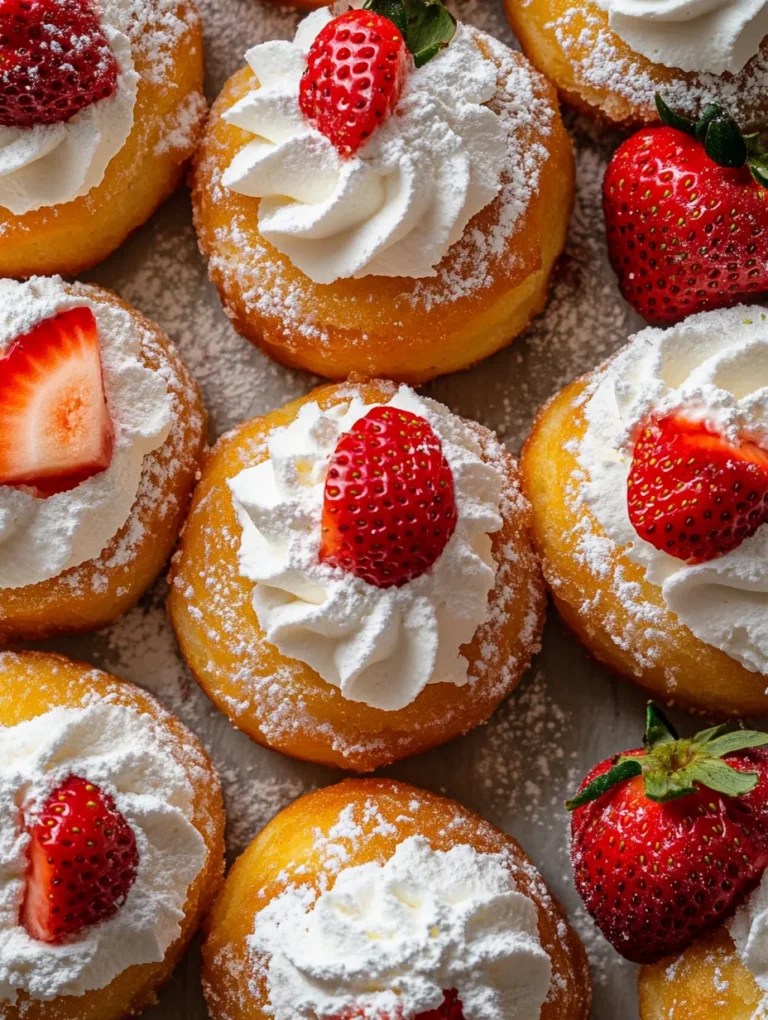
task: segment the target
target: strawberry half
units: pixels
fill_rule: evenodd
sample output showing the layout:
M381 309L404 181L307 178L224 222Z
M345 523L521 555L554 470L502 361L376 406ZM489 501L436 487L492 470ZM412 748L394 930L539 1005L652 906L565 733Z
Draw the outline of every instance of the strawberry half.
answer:
M697 125L672 113L660 99L656 101L665 126L641 130L622 144L613 157L605 175L603 198L609 256L625 298L649 323L672 324L695 312L734 305L768 288L768 161L755 136L742 136L735 122L712 104Z
M388 117L400 97L406 72L408 52L403 36L394 23L387 18L368 10L350 10L326 25L312 44L307 59L307 68L301 81L299 99L301 111L334 145L342 155L349 156L361 148L379 125Z
M423 1012L415 1016L412 1020L464 1020L463 1007L456 990L445 991L445 1000L438 1009ZM364 1010L347 1012L335 1020L353 1020L370 1016ZM379 1015L375 1020L403 1020L402 1013L394 1017Z
M567 805L573 811L571 855L576 886L587 909L608 941L627 959L640 963L653 963L666 956L683 951L697 938L724 923L757 885L768 865L768 750L768 734L739 730L727 734L725 725L701 732L689 740L681 740L661 712L649 704L645 746L600 763L585 779L576 798Z
M97 326L92 311L86 306L69 310L41 322L27 334L15 340L0 361L0 485L30 486L42 497L72 488L110 465L114 443L114 432L105 398Z
M442 452L440 439L425 419L408 411L383 406L374 407L340 438L330 463L325 485L320 560L382 588L401 586L425 573L440 557L456 527L457 516L452 472Z
M136 878L139 859L134 833L109 796L84 778L71 776L52 793L30 831L29 866L21 921L32 938L48 943L57 943L113 916L124 902Z
M699 422L692 422L676 415L649 422L642 427L635 445L628 481L627 502L630 521L640 537L655 547L689 563L705 562L736 548L768 520L768 453L751 442L734 446Z
M0 0L0 125L23 127L67 121L84 108L113 94L117 89L118 65L101 25L96 7L88 0Z

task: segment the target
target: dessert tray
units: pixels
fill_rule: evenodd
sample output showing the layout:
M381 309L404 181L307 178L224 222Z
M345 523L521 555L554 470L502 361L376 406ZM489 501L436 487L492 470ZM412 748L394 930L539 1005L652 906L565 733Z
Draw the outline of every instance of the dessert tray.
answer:
M522 684L484 726L442 747L382 771L457 800L519 839L567 910L588 951L595 981L594 1020L635 1020L637 1013L634 969L609 947L582 909L573 885L568 856L568 816L562 804L591 766L622 747L633 746L643 725L645 699L641 692L613 678L582 649L553 611L549 614L542 649ZM622 299L606 257L600 187L606 164L617 139L570 114L567 123L576 145L577 191L569 238L545 312L514 345L472 369L430 383L423 390L461 415L494 429L513 453L518 454L539 405L566 383L603 360L643 324ZM278 366L236 334L224 313L197 248L187 191L181 189L112 257L82 278L113 289L168 331L198 381L209 413L211 441L240 421L268 411L311 390L318 379ZM46 642L46 648L96 664L151 691L203 741L222 777L228 821L228 860L233 860L272 816L302 793L339 781L339 772L293 760L258 746L233 728L196 685L181 659L165 609L166 587L162 580L118 623L91 636ZM241 63L245 44L292 37L300 12L261 0L200 0L206 47L207 95L212 99ZM199 980L199 953L196 945L161 994L160 1003L144 1015L150 1020L201 1020L207 1015ZM452 5L460 19L515 45L499 0L458 0Z

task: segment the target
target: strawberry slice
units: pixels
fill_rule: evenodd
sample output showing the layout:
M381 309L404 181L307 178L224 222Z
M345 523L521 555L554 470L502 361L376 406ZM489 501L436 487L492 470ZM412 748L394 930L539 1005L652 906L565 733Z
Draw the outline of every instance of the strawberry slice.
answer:
M330 463L325 488L320 559L381 588L401 586L425 573L440 557L456 527L457 516L452 472L442 452L441 440L423 417L387 406L374 407L340 438Z
M736 446L711 431L702 422L690 422L678 414L646 423L639 433L628 478L628 511L631 523L640 537L662 551L690 563L706 562L734 549L768 520L768 452L749 441Z
M71 776L51 793L30 832L29 865L21 922L34 939L48 943L58 943L81 932L86 927L106 920L113 916L124 902L136 878L139 859L134 833L110 796L82 777Z
M110 466L114 443L114 432L105 398L97 326L92 311L86 306L69 310L41 322L28 333L14 341L0 360L0 485L29 486L41 497L72 488Z

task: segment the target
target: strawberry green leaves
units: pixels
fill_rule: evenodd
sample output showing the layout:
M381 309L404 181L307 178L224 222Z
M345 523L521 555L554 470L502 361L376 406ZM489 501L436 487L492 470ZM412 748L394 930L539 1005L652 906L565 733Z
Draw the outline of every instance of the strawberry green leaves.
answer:
M445 7L442 0L366 0L364 7L387 18L395 24L405 38L407 47L413 56L416 67L421 67L436 56L439 51L450 43L456 33L456 20Z

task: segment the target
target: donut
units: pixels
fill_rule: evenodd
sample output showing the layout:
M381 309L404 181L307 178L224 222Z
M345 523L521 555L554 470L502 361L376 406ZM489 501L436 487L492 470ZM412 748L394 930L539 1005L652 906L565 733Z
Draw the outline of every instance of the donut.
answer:
M90 13L104 42L109 60L117 63L117 80L108 98L98 98L65 122L52 123L46 111L39 111L37 120L17 126L0 109L0 276L23 278L35 275L75 275L105 259L176 189L197 143L207 108L203 95L203 51L201 22L192 0L141 0L127 5L118 0L102 0ZM58 5L38 5L54 18Z
M458 1015L437 1010L443 1001L465 1003L469 1015L498 1020L514 1006L522 1020L587 1020L592 986L583 947L531 861L513 838L455 802L395 780L351 779L300 798L274 818L238 859L213 910L204 949L204 988L212 1020L272 1020L389 1015L418 1016ZM370 930L377 932L375 949L365 937Z
M107 290L92 285L64 283L60 278L35 278L25 283L0 279L0 405L2 418L0 464L0 643L37 639L103 627L133 606L161 572L177 541L206 441L206 416L197 387L173 345L159 327ZM27 469L45 454L47 467L59 471L56 458L67 456L79 420L83 437L93 448L104 439L101 431L109 430L106 454L95 472L69 476L53 488L50 476L36 486ZM35 375L34 361L16 357L25 340L36 345L43 374ZM27 435L53 436L51 450L36 449L25 439ZM78 418L77 399L95 400L94 418ZM58 421L64 422L63 437L54 433ZM76 450L67 470L77 468ZM45 378L58 380L51 388Z
M156 990L168 979L190 943L222 881L224 816L219 779L198 739L145 692L96 669L52 654L0 652L0 785L4 803L15 803L18 810L0 813L4 862L0 885L0 1018L6 1020L115 1020L136 1014L156 1001ZM99 879L77 860L76 909L63 897L68 885L55 875L73 875L72 862L60 842L68 833L54 836L55 866L46 880L37 866L37 824L48 824L59 806L78 793L76 784L87 785L90 812L97 806L109 814L120 835L122 882L129 887L120 901L112 902L115 883L101 863L116 851L102 847L98 820L94 831L85 826L74 841L90 836L91 864ZM38 909L36 897L49 888L52 910Z
M763 617L760 589L766 538L761 508L740 533L741 512L752 513L752 506L733 505L735 531L724 522L740 486L720 491L721 469L731 470L746 431L759 444L766 417L760 403L765 312L756 307L739 306L729 310L699 313L666 330L646 329L631 338L629 344L605 364L565 387L539 412L521 458L524 491L532 504L534 540L557 610L585 646L599 660L664 701L717 716L766 714L768 707L760 621ZM699 466L689 476L672 465L688 462L688 442L707 444L707 460L721 458L718 476ZM641 498L630 518L630 479L637 479ZM658 509L651 532L635 523ZM675 502L675 490L693 503Z
M294 103L310 40L333 16L321 9L300 25L295 43L269 42L248 52L251 63L229 79L214 105L194 166L193 209L200 247L234 328L276 360L336 380L354 373L416 383L472 365L508 344L544 307L553 266L564 247L573 194L573 157L551 85L520 55L483 33L462 25L440 55L410 76L397 113L377 129L359 156L341 159L329 139L303 121L298 107L290 114L298 135L267 154L264 169L245 167L241 183L227 183L253 152L253 133L242 127L247 120L262 134L271 130L258 118L280 118L283 102ZM338 213L345 223L357 215L362 224L342 231L303 223L327 207L347 204ZM310 183L328 178L327 162L340 181L334 197L320 202ZM347 198L347 176L364 181L367 221L357 210L357 198ZM445 146L462 154L449 157L425 141L431 121ZM318 202L290 201L270 196L270 180L282 195L291 172L290 191ZM474 176L480 167L490 182L484 195L475 194ZM383 188L410 196L407 214ZM467 81L466 97L456 95L456 81ZM483 78L485 92L468 85ZM467 160L478 164L467 178ZM260 90L259 70L269 85ZM400 169L390 174L393 159Z
M520 495L515 463L490 432L475 423L462 421L441 405L387 381L328 385L281 409L241 425L220 440L205 463L170 576L169 610L182 652L193 674L214 703L255 741L295 757L364 772L447 741L481 723L517 685L538 645L545 607L538 565L529 545L529 508ZM352 561L318 560L325 541L321 522L331 458L373 418L381 413L409 428L416 422L434 456L436 486L453 480L457 526L428 569L406 581L396 573L389 588L377 574L355 575ZM366 501L359 520L369 520L374 537L378 519ZM387 493L399 501L401 492L387 470ZM387 518L396 536L405 527ZM421 510L415 511L413 528L421 527ZM411 513L412 503L403 502L403 515ZM299 478L296 487L279 480Z

